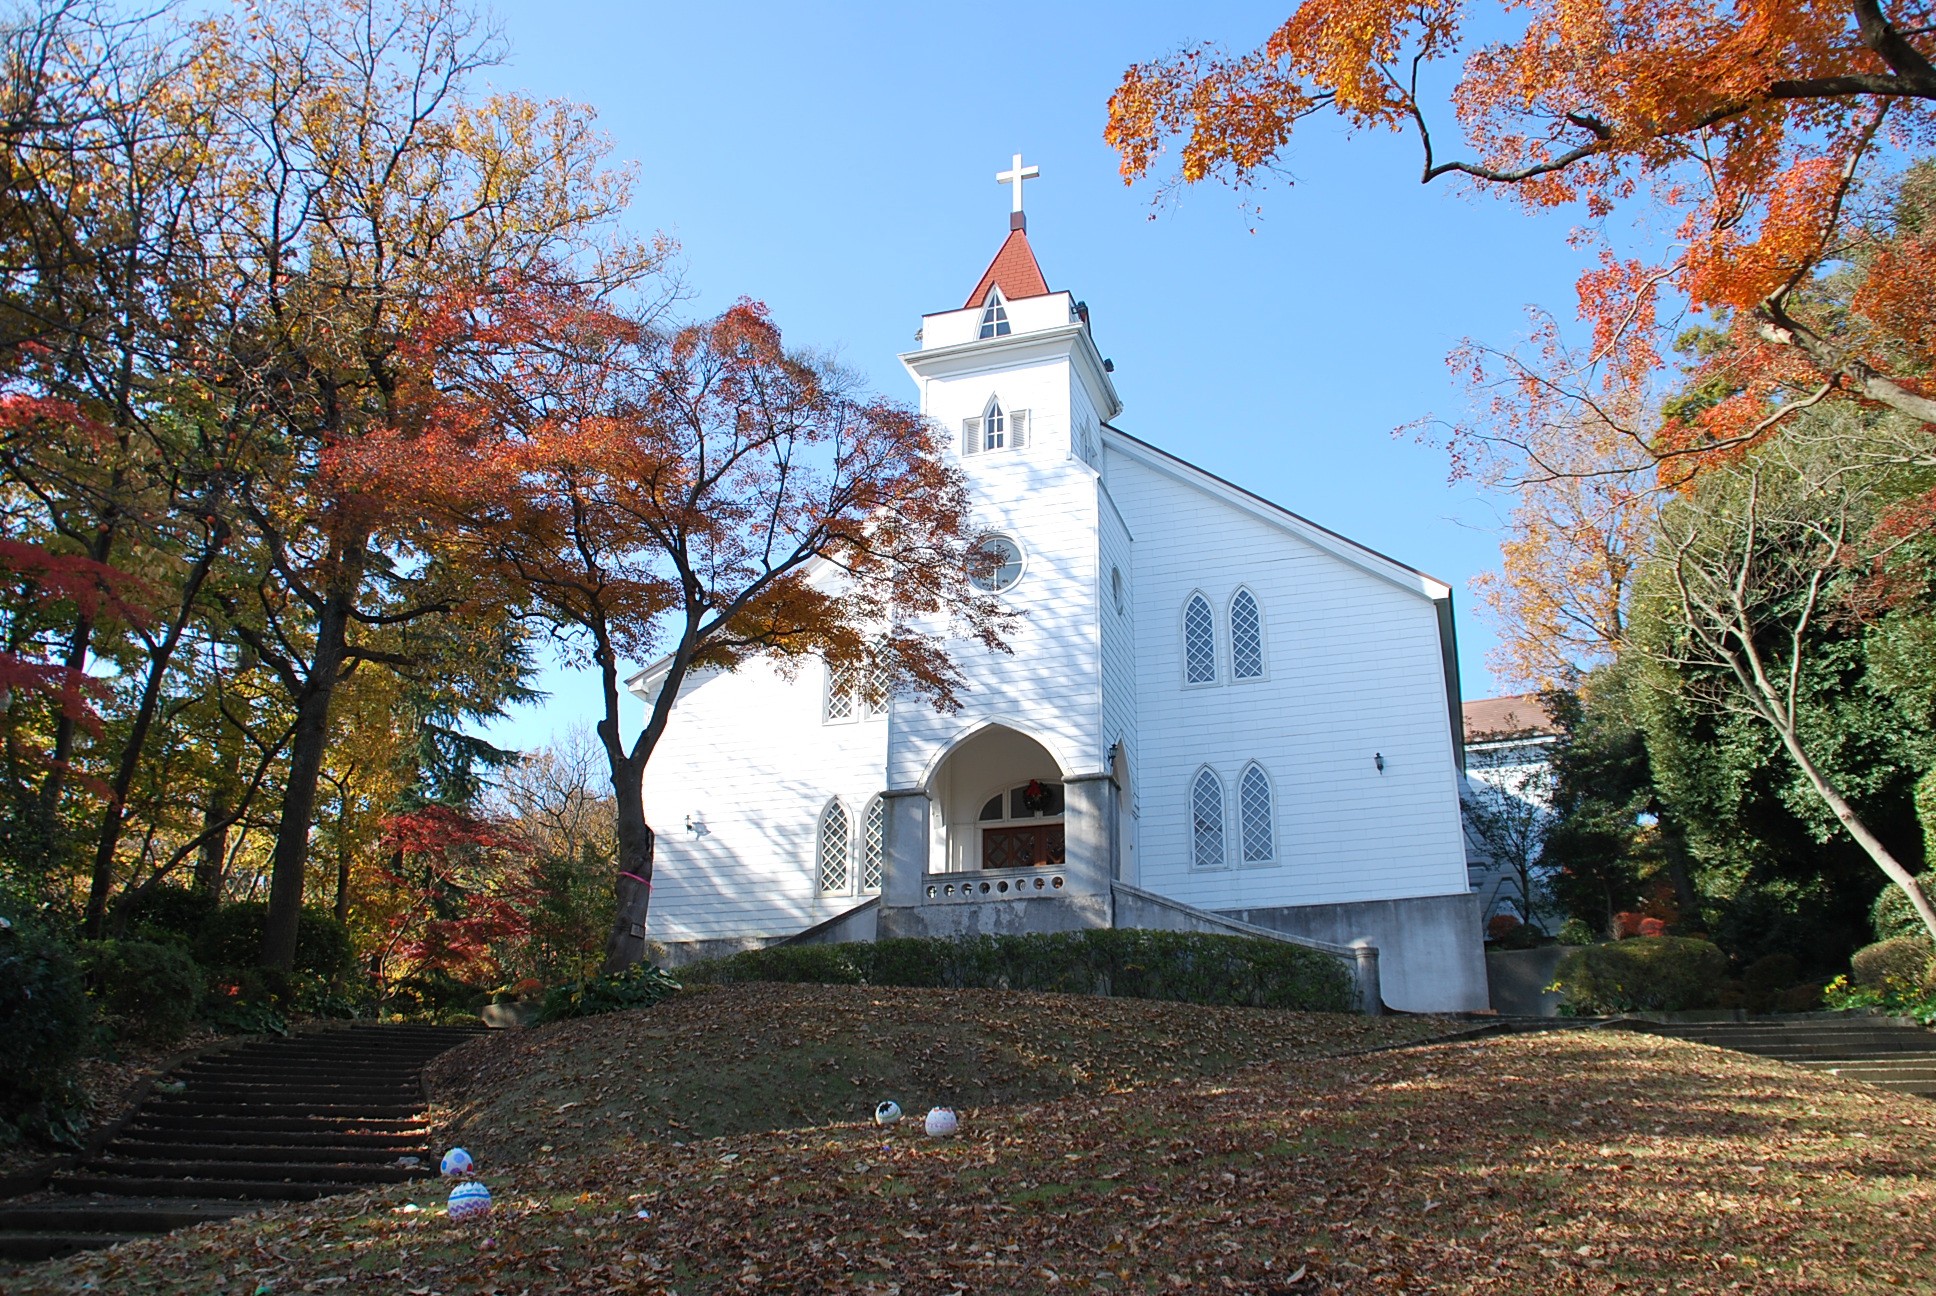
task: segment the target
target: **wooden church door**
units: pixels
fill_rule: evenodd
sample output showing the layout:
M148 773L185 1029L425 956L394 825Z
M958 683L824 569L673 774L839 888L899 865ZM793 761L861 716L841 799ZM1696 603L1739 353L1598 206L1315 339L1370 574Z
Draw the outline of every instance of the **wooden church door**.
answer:
M981 829L981 869L994 869L1062 865L1065 861L1065 832L1063 820L1063 787L1058 783L1032 780L989 798L978 818Z

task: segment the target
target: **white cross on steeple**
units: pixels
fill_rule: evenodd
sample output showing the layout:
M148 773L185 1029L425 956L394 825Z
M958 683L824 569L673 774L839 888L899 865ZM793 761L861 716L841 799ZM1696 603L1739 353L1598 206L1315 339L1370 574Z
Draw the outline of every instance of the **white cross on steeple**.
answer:
M1012 169L996 174L997 183L1012 184L1012 213L1019 213L1023 212L1023 185L1025 180L1039 177L1039 167L1032 165L1024 167L1022 155L1018 153L1012 156Z

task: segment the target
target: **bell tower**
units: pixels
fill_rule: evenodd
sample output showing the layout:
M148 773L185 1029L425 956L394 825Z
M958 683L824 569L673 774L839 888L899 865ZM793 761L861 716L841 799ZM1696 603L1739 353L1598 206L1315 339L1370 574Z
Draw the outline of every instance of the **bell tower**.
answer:
M1069 292L1051 290L1029 241L1022 186L1041 172L1018 156L995 178L1011 190L1007 236L960 306L923 316L918 348L899 357L920 390L920 409L944 431L948 454L967 479L985 572L976 578L1020 615L1007 655L960 644L957 659L966 683L959 715L896 706L889 729L886 796L890 805L881 930L940 934L969 930L1044 930L1109 925L1110 886L1118 867L1116 770L1102 702L1105 509L1100 428L1123 407L1091 333L1088 312ZM1055 814L1027 804L1031 787L1039 788ZM1031 859L1019 865L1010 860L1026 837Z

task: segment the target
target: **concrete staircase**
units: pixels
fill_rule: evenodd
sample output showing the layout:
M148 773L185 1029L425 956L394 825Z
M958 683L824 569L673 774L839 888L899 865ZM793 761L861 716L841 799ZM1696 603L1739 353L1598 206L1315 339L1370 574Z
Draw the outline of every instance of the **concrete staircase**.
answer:
M0 1204L0 1259L40 1260L246 1211L261 1203L304 1200L437 1175L420 1076L424 1062L482 1031L478 1027L350 1026L249 1044L189 1061L161 1080L101 1147L49 1182L56 1196L15 1205Z
M1924 1098L1936 1098L1936 1033L1896 1018L1852 1016L1753 1020L1733 1023L1669 1023L1626 1021L1621 1026L1780 1060Z

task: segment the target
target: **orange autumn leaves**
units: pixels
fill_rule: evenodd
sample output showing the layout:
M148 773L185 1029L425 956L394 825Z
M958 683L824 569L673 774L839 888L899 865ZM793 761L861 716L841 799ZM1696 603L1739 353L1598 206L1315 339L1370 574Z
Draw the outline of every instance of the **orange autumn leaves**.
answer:
M1928 148L1936 89L1929 4L1902 4L1886 15L1872 0L1770 0L1716 7L1671 0L1534 0L1526 5L1319 0L1303 4L1258 48L1235 56L1208 45L1129 68L1111 101L1106 138L1120 151L1125 179L1144 177L1172 140L1181 144L1177 179L1250 181L1279 154L1299 117L1333 108L1351 128L1415 129L1424 151L1423 181L1454 173L1484 185L1504 185L1529 208L1581 203L1595 221L1632 199L1651 201L1673 246L1659 265L1607 259L1579 279L1580 315L1593 326L1603 388L1650 383L1668 364L1658 332L1664 292L1695 308L1718 308L1735 319L1733 354L1712 357L1693 382L1719 376L1728 393L1666 433L1670 455L1711 446L1728 452L1768 430L1760 425L1778 404L1828 388L1916 412L1932 334L1929 251L1918 239L1878 254L1857 308L1870 326L1855 338L1796 303L1795 294L1830 261L1859 254L1871 231L1850 227L1850 196L1881 167ZM1419 70L1459 56L1464 28L1498 29L1511 21L1517 33L1467 51L1449 102L1473 160L1444 160Z

